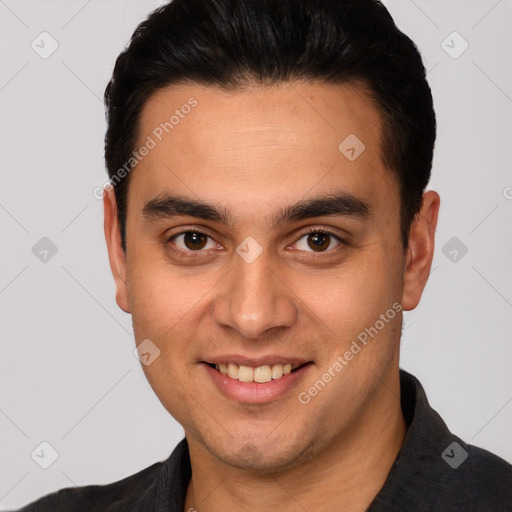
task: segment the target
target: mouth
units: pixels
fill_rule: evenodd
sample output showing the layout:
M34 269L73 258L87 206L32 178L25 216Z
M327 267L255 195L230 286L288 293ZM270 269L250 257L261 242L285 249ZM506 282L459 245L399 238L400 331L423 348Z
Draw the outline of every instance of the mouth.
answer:
M241 356L230 356L226 355L200 361L200 366L204 369L214 385L214 389L220 391L223 396L238 403L260 405L289 397L293 389L305 386L305 382L315 365L314 361L298 360L292 360L286 357L273 356L251 359Z
M255 367L243 365L229 362L216 364L214 363L205 362L208 366L233 380L241 382L255 382L261 384L267 383L274 380L278 380L289 374L293 373L313 362L297 363L282 363L268 364Z

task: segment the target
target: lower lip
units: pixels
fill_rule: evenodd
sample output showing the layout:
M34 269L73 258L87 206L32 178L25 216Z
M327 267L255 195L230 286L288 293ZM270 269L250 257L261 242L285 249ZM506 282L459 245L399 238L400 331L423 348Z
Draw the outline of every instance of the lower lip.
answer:
M231 378L205 363L201 363L220 391L232 399L243 403L252 404L261 404L272 401L280 397L297 385L302 381L312 365L312 363L305 364L294 372L284 375L280 378L265 383L247 382L242 382Z

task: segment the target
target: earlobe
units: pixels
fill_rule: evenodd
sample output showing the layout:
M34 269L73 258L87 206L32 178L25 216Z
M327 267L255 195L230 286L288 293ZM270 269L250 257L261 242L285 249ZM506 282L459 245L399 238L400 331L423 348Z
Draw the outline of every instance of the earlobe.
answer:
M120 231L117 213L117 205L113 187L109 186L104 191L103 201L104 209L104 232L108 251L110 267L115 281L116 289L116 301L119 307L125 312L130 313L127 283L127 274L125 254L122 247Z
M410 228L409 242L405 259L404 280L402 303L404 310L409 311L417 307L430 274L431 265L434 253L435 241L435 234L437 223L440 204L440 198L436 191L429 191L423 194L423 202L420 211L416 216Z

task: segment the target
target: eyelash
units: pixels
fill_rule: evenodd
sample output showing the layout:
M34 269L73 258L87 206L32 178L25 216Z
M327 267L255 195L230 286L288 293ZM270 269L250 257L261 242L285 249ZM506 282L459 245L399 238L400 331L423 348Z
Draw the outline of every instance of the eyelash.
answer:
M170 248L171 251L181 257L193 257L196 255L200 256L205 254L209 250L197 250L197 251L174 248L171 243L175 238L188 233L203 235L213 240L213 237L203 231L195 229L187 229L173 234L167 239L166 243ZM322 257L322 254L331 254L342 245L348 245L339 235L328 229L324 228L316 228L314 227L300 233L297 241L309 234L324 234L332 237L341 244L333 249L317 253L314 251L306 251L308 258L315 258Z

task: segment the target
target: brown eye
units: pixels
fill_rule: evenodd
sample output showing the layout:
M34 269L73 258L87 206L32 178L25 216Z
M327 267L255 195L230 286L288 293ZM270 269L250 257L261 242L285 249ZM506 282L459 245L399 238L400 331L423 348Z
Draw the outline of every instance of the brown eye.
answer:
M195 231L188 231L186 232L182 232L175 235L170 238L169 242L171 242L177 247L183 251L191 252L195 251L199 251L206 248L207 249L213 248L217 247L213 240L207 235L203 233ZM210 241L210 247L206 247Z
M193 250L195 249L202 250L206 244L207 240L206 236L200 233L190 232L184 233L184 243L186 247Z
M330 235L323 233L313 233L308 236L308 246L315 251L322 251L328 247L330 243Z
M302 236L295 244L296 248L302 251L319 253L330 252L343 242L337 235L321 230L306 232Z

